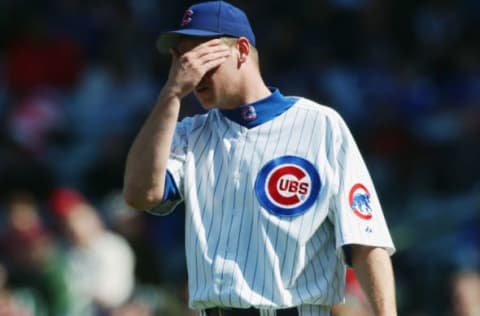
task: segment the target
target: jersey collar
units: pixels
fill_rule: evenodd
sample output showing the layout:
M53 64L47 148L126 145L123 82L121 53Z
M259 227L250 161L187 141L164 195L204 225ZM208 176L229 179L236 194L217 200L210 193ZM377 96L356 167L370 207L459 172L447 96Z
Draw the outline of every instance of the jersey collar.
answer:
M248 128L252 128L262 124L280 115L289 109L297 100L297 98L283 96L277 88L270 88L272 94L262 99L249 104L245 104L233 110L219 110L222 114L231 120L239 124Z

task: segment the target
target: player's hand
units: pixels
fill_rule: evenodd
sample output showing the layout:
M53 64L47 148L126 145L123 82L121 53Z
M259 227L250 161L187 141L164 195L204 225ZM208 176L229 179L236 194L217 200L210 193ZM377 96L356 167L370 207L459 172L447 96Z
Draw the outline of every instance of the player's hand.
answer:
M229 45L228 46L219 39L214 39L203 43L182 54L172 49L170 51L172 58L172 63L170 68L168 80L166 85L172 93L180 98L182 98L190 93L196 87L207 72L221 65L231 54Z

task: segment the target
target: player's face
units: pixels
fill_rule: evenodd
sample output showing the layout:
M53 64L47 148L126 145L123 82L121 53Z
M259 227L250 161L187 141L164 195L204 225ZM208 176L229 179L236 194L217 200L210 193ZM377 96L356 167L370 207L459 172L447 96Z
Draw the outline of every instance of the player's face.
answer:
M234 47L232 47L232 55L226 59L224 63L206 72L206 73L194 90L194 94L205 109L216 108L226 109L233 108L239 105L233 102L237 93L234 88L239 86L235 84L236 72L238 70L236 60L233 53ZM200 44L211 39L212 38L183 38L180 42L177 48L180 54L184 53L194 48Z

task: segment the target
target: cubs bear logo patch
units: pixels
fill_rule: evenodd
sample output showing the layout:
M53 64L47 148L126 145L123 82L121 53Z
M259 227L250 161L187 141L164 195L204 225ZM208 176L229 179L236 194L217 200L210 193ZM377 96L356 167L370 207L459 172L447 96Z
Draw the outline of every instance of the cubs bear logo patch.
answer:
M349 204L354 214L358 217L365 220L369 220L373 217L372 213L372 209L370 205L370 194L366 187L362 183L358 183L353 185L349 193Z

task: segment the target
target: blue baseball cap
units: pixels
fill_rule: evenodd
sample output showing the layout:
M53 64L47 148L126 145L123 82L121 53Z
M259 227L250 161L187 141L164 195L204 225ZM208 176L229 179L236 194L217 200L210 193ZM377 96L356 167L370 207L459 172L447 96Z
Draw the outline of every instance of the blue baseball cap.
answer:
M224 1L209 1L199 3L191 6L185 11L180 24L180 28L175 30L164 32L158 39L156 45L160 52L168 52L168 49L174 47L181 35L199 37L213 37L217 36L242 37L247 38L252 45L255 46L255 36L245 12L231 4Z

